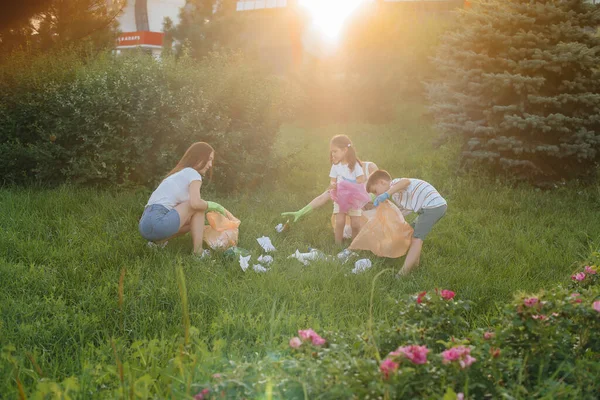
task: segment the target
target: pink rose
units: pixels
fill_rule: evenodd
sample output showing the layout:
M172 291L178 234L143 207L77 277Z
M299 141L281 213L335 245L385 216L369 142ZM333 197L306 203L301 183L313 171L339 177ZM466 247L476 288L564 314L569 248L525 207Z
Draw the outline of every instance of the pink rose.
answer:
M202 400L207 399L208 394L209 396L210 391L207 387L206 389L204 389L199 393L194 396L194 400Z
M398 368L399 364L394 362L390 359L386 359L380 363L380 370L384 375L385 379L388 379L391 373L395 372Z
M425 291L422 292L418 294L416 302L419 304L421 304L427 292Z
M468 367L476 361L477 360L473 357L467 354L463 359L459 360L459 363L462 369L464 369Z
M483 336L483 337L485 340L489 340L495 337L495 333L494 332L486 331Z
M440 292L442 298L446 300L450 300L455 297L455 292L454 292L450 290L442 290L441 293Z
M289 342L290 347L296 349L300 347L302 343L301 339L297 337L293 337Z
M406 358L415 364L425 364L427 361L427 355L430 350L425 346L410 345L410 346L399 347L395 352L390 353L390 355L395 356L402 356Z
M535 305L539 302L539 299L535 297L530 297L532 298L525 298L524 301L525 306L529 307L533 307Z
M592 307L595 311L600 312L600 301L595 301L592 306Z
M298 333L300 337L303 341L311 339L312 336L316 334L312 329L307 329L305 330L299 330Z
M326 343L326 340L324 339L311 329L306 329L308 330L299 330L298 333L303 342L304 341L310 340L311 341L313 345L320 346ZM290 346L292 345L290 341Z
M443 362L444 364L448 364L454 361L458 361L462 369L467 368L477 360L469 354L471 350L469 347L462 346L457 346L442 352Z
M585 272L586 273L590 275L595 275L597 273L593 268L589 266L585 266L584 270Z
M580 272L571 276L572 280L579 281L583 281L585 279L586 275L584 272Z
M312 344L316 346L321 346L325 344L326 342L326 340L318 335L316 334L311 338L312 340Z

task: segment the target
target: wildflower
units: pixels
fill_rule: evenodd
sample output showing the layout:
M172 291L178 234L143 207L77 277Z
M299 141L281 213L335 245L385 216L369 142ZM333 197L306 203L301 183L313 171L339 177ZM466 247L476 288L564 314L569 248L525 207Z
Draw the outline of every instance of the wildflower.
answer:
M554 311L551 315L553 316L551 317L556 317L560 316L560 314L555 312Z
M585 279L586 275L584 272L580 272L571 276L572 280L579 281L583 281Z
M483 336L483 337L485 340L489 340L495 337L495 333L494 332L486 331Z
M209 395L210 391L208 388L205 388L199 393L194 396L194 400L203 400L208 398L207 396Z
M410 346L399 347L396 351L390 353L391 356L402 356L406 358L415 364L425 364L427 361L427 355L430 350L425 346L410 345Z
M468 367L476 361L476 359L470 355L471 348L464 346L457 346L442 352L443 362L444 364L448 364L454 361L458 361L462 369L464 369Z
M464 400L464 393L460 392L459 392L456 397L457 400Z
M221 379L222 377L223 376L219 373L216 373L212 375L212 378L215 379Z
M600 301L595 301L592 306L592 307L595 311L600 312Z
M384 375L385 379L388 379L391 373L395 372L398 368L399 364L394 362L390 359L386 359L380 363L380 370Z
M573 293L569 296L571 297L573 302L576 303L580 303L583 301L578 297L582 296L578 293Z
M533 307L535 305L539 302L539 299L535 297L530 297L532 298L525 298L524 301L525 306L529 307Z
M293 337L289 342L290 347L295 349L300 347L302 343L301 339L297 337Z
M445 300L450 300L455 297L455 292L454 292L450 290L442 290L440 294L441 294L441 297Z
M585 266L584 270L585 272L586 273L590 275L595 275L597 273L595 269L589 266Z
M418 294L416 302L419 304L421 304L423 302L423 298L424 298L427 292L425 291L422 292Z
M538 315L533 315L532 318L538 320L538 319L542 321L546 320L549 318L545 315L541 315L542 314Z

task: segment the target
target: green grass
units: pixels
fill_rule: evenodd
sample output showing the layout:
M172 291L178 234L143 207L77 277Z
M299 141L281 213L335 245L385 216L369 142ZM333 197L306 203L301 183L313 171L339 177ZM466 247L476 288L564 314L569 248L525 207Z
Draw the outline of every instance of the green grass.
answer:
M328 186L328 140L337 133L350 135L362 159L373 161L398 177L419 177L432 183L449 202L448 214L435 228L425 243L421 267L412 275L400 281L385 273L376 283L373 319L395 321L398 310L392 305L399 296L437 287L455 290L461 298L476 302L470 321L481 326L496 312L495 302L507 300L517 291L533 291L566 281L578 262L586 257L600 239L600 187L567 186L551 191L540 191L526 186L512 187L474 175L458 175L456 160L458 147L450 144L435 149L430 145L436 135L429 124L420 118L421 108L409 105L400 110L398 122L387 125L344 125L310 128L293 125L283 126L276 150L284 159L278 175L258 191L217 199L242 220L240 246L260 255L256 237L269 235L277 248L273 269L265 274L243 273L237 263L216 255L213 262L198 262L190 257L191 241L187 236L171 242L164 251L149 250L137 231L137 220L149 195L148 191L104 191L67 187L50 190L5 188L0 191L0 345L15 344L18 358L26 361L26 352L33 354L45 376L58 380L79 373L97 348L106 348L114 338L124 343L153 338L166 339L183 335L181 305L175 268L182 265L186 280L191 324L198 329L200 338L210 345L217 340L224 344L225 354L233 359L259 357L281 346L297 329L309 327L321 330L345 330L365 328L369 315L369 299L373 277L384 268L399 268L403 260L374 260L374 269L359 276L350 274L352 265L320 263L306 267L286 257L297 249L304 250L310 245L333 255L338 252L329 223L331 208L320 209L280 236L274 230L280 212L298 209ZM15 383L11 375L0 378L0 393L15 392ZM119 277L125 269L123 307L118 302Z

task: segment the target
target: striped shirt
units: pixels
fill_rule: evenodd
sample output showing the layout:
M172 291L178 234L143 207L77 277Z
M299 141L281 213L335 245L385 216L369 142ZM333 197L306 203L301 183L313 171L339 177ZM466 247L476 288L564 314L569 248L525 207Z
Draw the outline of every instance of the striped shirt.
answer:
M409 178L410 183L407 188L392 195L391 197L394 202L405 215L411 212L418 212L422 209L433 208L447 204L445 199L441 196L433 186L427 182L419 179L413 179ZM395 179L390 182L390 187L400 181L400 179Z

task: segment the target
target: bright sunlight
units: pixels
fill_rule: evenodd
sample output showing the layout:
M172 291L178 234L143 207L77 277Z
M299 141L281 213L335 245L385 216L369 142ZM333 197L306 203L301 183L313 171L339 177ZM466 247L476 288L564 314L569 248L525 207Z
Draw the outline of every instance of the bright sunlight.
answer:
M299 5L308 9L312 17L312 22L314 27L323 33L323 35L330 39L336 39L347 17L360 5L367 0L300 0Z

